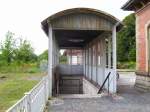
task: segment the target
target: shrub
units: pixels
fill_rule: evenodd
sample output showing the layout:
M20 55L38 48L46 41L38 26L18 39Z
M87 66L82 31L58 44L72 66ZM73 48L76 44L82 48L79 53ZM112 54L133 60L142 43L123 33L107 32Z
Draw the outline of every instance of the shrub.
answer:
M0 66L0 72L3 73L10 73L8 72L15 73L35 73L40 72L40 69L38 65L37 67L37 63L29 63L19 64L16 62L12 63L11 64L6 66L7 65Z
M117 64L117 68L120 69L135 69L136 65L136 62L118 62Z

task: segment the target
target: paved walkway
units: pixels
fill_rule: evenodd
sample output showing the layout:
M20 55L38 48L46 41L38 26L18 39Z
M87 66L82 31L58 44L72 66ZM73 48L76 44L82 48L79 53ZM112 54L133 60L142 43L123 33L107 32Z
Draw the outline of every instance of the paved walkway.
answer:
M55 99L53 103L54 104L49 105L49 112L150 112L150 93L142 93L135 90L134 87L135 76L132 72L131 74L123 75L120 76L120 79L118 83L118 93L117 95L105 96L105 95L99 98L80 98L76 99L72 98L60 99ZM129 85L128 83L129 81Z

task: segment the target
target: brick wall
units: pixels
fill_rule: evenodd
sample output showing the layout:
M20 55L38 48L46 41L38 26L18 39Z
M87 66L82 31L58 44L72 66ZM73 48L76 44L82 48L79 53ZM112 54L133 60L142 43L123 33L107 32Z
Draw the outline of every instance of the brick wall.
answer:
M148 57L147 52L148 54L147 50L148 46L147 45L147 27L149 23L150 25L150 5L147 6L141 10L137 12L136 13L136 26L137 24L136 29L136 36L137 52L137 71L147 72L148 66Z

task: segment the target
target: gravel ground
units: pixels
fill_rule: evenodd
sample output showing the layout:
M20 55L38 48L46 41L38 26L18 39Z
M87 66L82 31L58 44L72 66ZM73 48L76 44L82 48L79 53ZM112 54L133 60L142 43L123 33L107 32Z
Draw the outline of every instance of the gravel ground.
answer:
M60 99L56 98L54 103L49 105L49 111L47 112L150 112L150 93L144 93L137 91L134 89L135 75L134 73L127 74L127 75L120 73L120 78L118 82L118 93L115 95L107 96L103 96L100 98L86 98L82 99L78 98L79 99L70 98L64 99Z

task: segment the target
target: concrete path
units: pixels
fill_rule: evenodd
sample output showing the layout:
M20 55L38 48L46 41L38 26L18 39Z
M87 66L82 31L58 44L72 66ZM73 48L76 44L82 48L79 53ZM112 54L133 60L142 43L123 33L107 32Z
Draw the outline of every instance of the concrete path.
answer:
M134 73L132 73L125 75L121 73L120 78L118 84L118 91L117 95L106 96L105 94L104 96L97 98L67 98L61 99L57 98L53 100L53 103L49 104L49 111L47 112L150 112L150 93L143 93L139 92L134 89L135 76Z
M134 72L119 72L120 76L120 77L117 83L119 84L117 85L134 85L135 83L136 76Z

